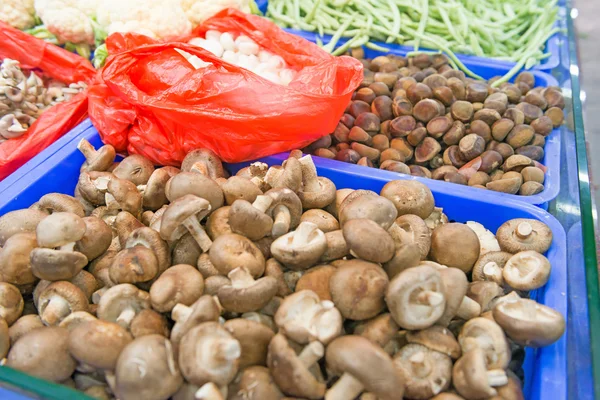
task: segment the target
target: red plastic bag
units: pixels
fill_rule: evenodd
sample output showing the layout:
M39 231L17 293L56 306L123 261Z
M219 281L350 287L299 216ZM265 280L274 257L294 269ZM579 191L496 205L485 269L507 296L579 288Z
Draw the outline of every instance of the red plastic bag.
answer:
M82 81L88 83L94 78L96 72L91 63L80 56L43 41L0 22L0 60L10 58L20 62L21 68L41 70L43 75L68 83ZM0 144L0 181L6 177L77 125L87 117L87 93L79 94L69 101L54 106L46 110L28 130L26 134L18 138L8 140Z
M272 83L249 71L227 63L201 48L181 42L159 43L147 37L133 34L113 34L106 40L110 56L101 74L89 90L89 115L105 143L110 143L119 151L141 154L160 165L179 165L188 151L205 146L216 152L226 162L239 162L304 146L334 130L350 99L353 92L362 80L362 63L350 57L332 57L317 46L299 37L286 33L268 20L228 9L208 20L194 32L195 36L203 36L206 30L215 29L249 36L264 48L283 57L289 67L298 71L297 76L288 87ZM196 70L176 49L182 49L213 65Z

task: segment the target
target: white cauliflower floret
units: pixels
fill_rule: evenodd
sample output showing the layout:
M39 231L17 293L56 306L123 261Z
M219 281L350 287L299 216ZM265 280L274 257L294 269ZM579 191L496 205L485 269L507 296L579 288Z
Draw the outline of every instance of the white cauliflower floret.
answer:
M181 6L186 13L187 17L192 23L194 27L200 24L217 13L226 8L234 8L247 13L251 13L250 0L181 0Z
M0 3L0 21L4 22L17 29L22 30L32 28L35 24L35 17L34 0L2 0Z
M92 45L95 39L94 28L92 18L95 17L96 10L99 0L35 0L35 10L49 32L56 36L60 43L64 43L69 42L77 44L82 43Z

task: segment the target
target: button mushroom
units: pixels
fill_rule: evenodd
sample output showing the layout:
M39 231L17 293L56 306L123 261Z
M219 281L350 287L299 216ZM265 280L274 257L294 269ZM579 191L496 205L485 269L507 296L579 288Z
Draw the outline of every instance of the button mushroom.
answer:
M0 246L4 246L6 241L13 235L18 233L35 232L36 228L40 221L47 217L48 215L42 211L30 209L25 209L21 210L17 210L9 212L0 217Z
M212 212L223 206L224 198L222 190L216 182L210 178L202 174L193 172L181 172L170 179L167 183L165 191L169 201L173 202L177 199L187 195L192 195L207 200L210 204L210 211Z
M302 173L302 188L298 193L304 209L318 209L326 207L334 201L336 196L336 188L333 182L327 178L317 176L317 170L310 154L299 159Z
M402 374L390 357L385 351L367 339L359 336L349 335L336 338L326 349L326 361L329 369L341 377L325 394L325 400L348 400L356 398L364 390L373 393L381 400L395 400L403 397L404 389L404 383Z
M182 374L188 382L201 386L211 381L221 387L231 382L237 373L241 354L241 345L226 329L216 322L205 322L189 330L182 338L179 348L179 364Z
M80 141L77 147L85 157L86 161L83 168L86 171L105 171L111 167L115 159L116 155L115 148L111 145L105 145L97 150L84 138L80 140Z
M4 243L4 247L0 251L0 281L19 286L31 285L35 283L37 279L32 273L30 261L30 254L33 249L37 247L37 241L34 233L20 233L12 236Z
M240 313L256 311L266 306L275 295L278 289L277 282L275 278L268 276L255 280L252 275L246 267L239 267L229 272L228 276L231 282L219 288L217 295L220 302L226 311Z
M409 398L414 399L428 399L436 395L449 387L452 376L452 361L450 357L439 352L431 350L427 347L419 344L408 344L399 350L399 351L394 357L394 363L397 367L403 378L405 385L404 395Z
M55 382L63 381L69 378L75 370L76 362L71 356L68 349L68 330L58 327L45 327L43 328L35 329L24 335L12 345L7 357L6 366L16 369L39 378Z
M81 324L70 330L68 340L69 351L74 358L81 363L96 368L110 370L114 370L116 366L119 355L126 345L130 343L133 339L127 330L116 324L100 320L92 320Z
M125 347L119 356L114 374L116 379L114 387L115 395L120 399L126 400L135 399L159 400L167 399L177 392L183 381L170 340L158 335L147 335L135 339Z
M502 271L502 275L506 283L512 288L516 290L521 290L525 291L534 290L545 285L549 278L551 270L551 265L547 258L541 254L535 251L521 251L510 258L506 263Z
M368 219L353 219L345 223L343 227L343 234L346 242L350 249L351 254L366 261L378 263L384 263L388 261L393 257L395 250L395 245L391 235L375 222Z
M558 340L563 334L565 330L565 322L564 318L558 311L529 299L519 299L517 300L507 301L496 305L493 310L493 315L494 319L502 328L511 339L521 345L537 348L549 345Z
M292 396L310 399L321 399L325 393L326 387L324 383L318 381L316 377L311 373L310 369L316 362L324 356L324 350L323 345L319 342L313 342L307 345L298 355L290 345L284 335L278 334L274 336L269 345L267 364L275 382L276 382L282 392L287 395Z
M491 397L497 395L496 387L502 386L508 384L508 379L504 370L498 369L487 370L486 365L486 361L484 351L478 348L476 348L464 354L454 365L452 376L453 385L458 392L467 400L473 400Z
M198 270L190 265L181 264L175 265L166 270L152 285L149 292L152 307L159 312L170 312L176 304L180 303L187 306L192 304L203 294L204 286L204 279Z
M513 254L522 251L532 250L543 254L548 250L552 242L552 233L549 227L541 221L530 219L514 219L506 222L498 229L496 236L502 250Z
M347 195L341 204L338 209L339 221L342 228L348 220L363 218L369 219L377 223L385 230L389 229L399 214L393 202L384 197L380 196L373 192L364 190L357 190Z
M196 149L189 152L183 159L181 167L182 171L187 172L192 171L193 167L200 173L209 177L214 180L218 178L225 177L225 173L220 158L211 150L207 148L200 149Z
M433 230L431 238L431 250L430 255L432 260L449 267L459 268L466 273L470 272L473 266L479 257L480 253L480 243L478 238L474 231L466 225L458 223L448 223L437 227Z
M140 155L133 154L124 158L113 171L113 174L118 178L122 180L128 180L136 186L139 185L143 185L147 183L154 170L153 164L146 158Z
M63 319L73 312L80 311L87 311L89 306L88 299L85 293L80 289L71 283L64 281L58 281L50 284L40 294L37 305L41 319L45 324L50 326L59 324Z
M181 197L171 202L167 209L164 213L161 221L160 234L163 239L169 241L174 241L180 239L187 230L194 238L202 250L206 252L210 249L212 242L199 222L208 214L211 209L209 202L204 199L190 194Z
M109 180L107 187L107 192L105 195L105 200L108 210L114 210L127 211L137 218L141 217L142 205L142 197L135 184L128 180L114 177Z
M259 277L263 275L265 267L265 258L256 245L246 237L232 233L230 234L224 234L216 238L209 251L210 260L214 267L223 275L227 275L233 270L241 265L248 269L253 277Z
M324 233L318 229L315 224L308 222L302 222L295 231L286 234L276 239L271 246L271 252L274 258L291 269L296 270L303 270L315 264L321 257L327 248L327 244Z
M462 328L458 337L458 341L464 354L476 348L483 350L485 357L485 361L488 369L506 369L511 359L510 347L501 327L495 322L485 318L478 317L467 321Z
M273 200L270 196L262 195L258 195L252 204L245 200L238 199L232 204L230 208L228 221L232 231L245 236L252 241L258 240L270 234L273 226L273 221L271 217L265 213L271 205Z
M511 253L500 251L493 251L480 255L472 270L472 277L473 281L492 281L500 285L504 284L503 273L503 269L507 261L512 257Z
M241 370L229 387L229 400L281 400L284 396L279 389L273 380L268 368L260 366L251 366Z
M339 311L330 300L320 300L317 294L309 290L301 290L285 298L275 314L275 320L280 332L284 334L291 339L301 344L305 344L311 341L317 340L325 345L342 333L342 317Z
M149 294L130 284L119 284L108 289L102 296L98 305L97 313L98 318L111 322L115 322L125 328L128 328L136 314L141 310L150 308L150 303Z
M157 334L169 338L169 329L167 320L162 314L150 309L145 309L138 312L133 319L129 328L131 335L135 338L146 335Z
M179 304L174 307L171 313L171 319L175 321L175 324L171 332L171 340L174 345L178 345L180 342L182 337L192 328L204 322L214 321L218 321L221 311L220 306L211 295L204 295L189 307L182 304Z
M241 348L241 353L239 367L240 369L255 365L259 365L266 366L266 361L269 343L275 334L271 329L261 323L241 318L235 318L225 322L223 326L226 330L230 332L233 337L239 341Z
M273 226L271 232L272 236L276 238L281 236L296 228L300 222L302 211L302 204L300 199L295 192L287 188L275 188L266 192L265 195L272 198L272 202L267 212L273 219Z
M443 315L446 304L442 279L440 274L435 268L425 265L406 269L395 277L390 283L385 296L385 300L396 323L402 328L411 330L424 329L434 324Z
M424 219L428 217L434 209L434 200L431 191L427 186L420 182L411 180L395 180L387 183L381 190L381 196L385 197L393 202L398 212L398 216L409 214L414 214Z

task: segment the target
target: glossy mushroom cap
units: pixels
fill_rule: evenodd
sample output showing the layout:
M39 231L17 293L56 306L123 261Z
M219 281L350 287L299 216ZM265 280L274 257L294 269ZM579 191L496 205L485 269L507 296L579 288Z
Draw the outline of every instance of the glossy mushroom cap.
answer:
M532 250L543 254L548 250L552 242L552 233L549 227L541 221L530 219L514 219L506 222L498 229L496 236L502 250L513 254L521 251Z
M80 324L69 332L68 344L71 355L80 362L95 368L110 370L114 370L116 366L118 357L125 346L130 343L133 339L131 335L127 330L116 324L100 320L94 320Z
M172 202L186 195L193 195L207 200L210 204L210 212L216 210L223 206L224 198L222 190L216 182L210 178L202 174L193 172L181 172L170 179L166 186L166 194L169 201Z
M153 172L148 181L145 185L138 187L142 189L142 202L144 209L156 211L169 202L166 195L166 185L169 180L180 172L177 168L167 166L162 168L157 169Z
M129 328L131 335L135 338L146 335L157 334L168 338L170 333L167 320L164 315L150 309L145 309L138 312L133 319Z
M128 180L136 186L139 185L145 185L154 171L154 165L147 159L141 155L133 154L124 158L113 171L113 174L118 178L122 180Z
M343 232L344 238L349 247L352 254L366 261L377 263L384 263L388 261L393 257L395 250L395 243L390 234L374 221L367 219L353 219L345 223L343 227Z
M394 321L389 313L381 314L376 317L358 324L355 328L353 334L362 336L374 343L385 349L388 344L397 336L400 328Z
M473 230L464 224L456 223L449 223L444 225L439 226L433 230L431 238L431 248L430 255L432 260L449 267L459 268L466 273L470 271L480 255L480 245L478 237Z
M75 250L85 255L89 261L93 260L106 252L110 245L112 240L112 230L103 220L97 217L90 216L82 219L86 227L84 236L75 244Z
M111 167L116 157L116 152L113 146L108 144L103 146L97 150L85 139L81 139L77 147L82 152L86 159L86 164L84 168L85 171L105 171Z
M136 185L129 180L114 177L109 180L107 187L107 192L105 195L105 199L106 205L109 210L120 210L129 212L137 218L140 217L142 209L142 196L138 190Z
M10 342L14 344L18 339L27 333L35 329L45 327L38 314L29 314L22 316L16 321L11 325L8 332L10 337Z
M387 183L381 190L381 196L385 197L393 202L398 212L398 216L409 214L413 214L418 216L423 219L427 218L431 214L434 209L434 200L431 191L427 186L420 182L412 180L395 180Z
M249 179L238 176L232 176L225 181L221 186L225 197L226 204L231 205L237 200L244 200L250 203L254 202L258 195L262 195L263 193L256 184Z
M353 219L365 218L373 221L380 225L385 230L389 229L398 215L397 210L393 203L385 197L379 196L374 192L363 190L356 190L347 195L338 209L338 213L340 225L343 227L346 222Z

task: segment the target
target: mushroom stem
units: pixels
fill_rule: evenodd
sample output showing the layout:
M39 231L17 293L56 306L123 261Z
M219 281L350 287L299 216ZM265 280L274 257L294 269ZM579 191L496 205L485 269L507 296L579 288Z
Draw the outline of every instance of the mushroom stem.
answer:
M196 391L194 396L196 400L224 400L222 394L217 386L214 383L210 382L204 385Z
M397 249L403 244L410 240L410 235L402 228L397 224L395 222L389 227L388 232L392 237L394 241L396 249Z
M478 316L481 314L481 306L474 300L466 296L464 296L456 315L460 318L464 320L469 320Z
M274 221L272 229L272 237L276 238L283 235L289 231L291 222L291 217L289 209L283 205L277 205L273 210L273 217Z
M95 291L92 295L92 303L95 304L99 304L101 298L104 293L110 288L107 286L105 286Z
M173 308L171 312L171 317L174 321L178 322L182 322L188 319L190 315L192 312L192 308L185 305L181 303L177 303Z
M503 281L502 272L502 268L499 267L497 263L492 261L484 265L483 270L483 274L488 281L492 281L502 286Z
M198 161L193 164L190 169L191 172L199 173L208 177L209 176L209 172L207 167L205 163Z
M95 155L96 153L96 149L85 139L81 139L77 146L77 147L81 152L87 160L88 160L92 159Z
M71 310L70 311L69 303L63 298L59 296L52 296L42 312L42 320L46 322L48 326L53 326L59 323L63 319L70 314Z
M343 400L354 399L363 391L364 387L362 383L351 375L345 372L340 378L325 394L325 400Z
M431 369L427 362L425 356L425 352L420 351L410 356L409 360L411 364L412 370L417 377L421 378L425 377L431 373Z
M212 242L210 238L206 233L204 229L200 224L196 216L192 215L192 216L186 219L183 224L187 229L203 251L206 252L211 248Z
M267 170L263 180L272 187L277 187L277 183L278 183L284 171L282 168L272 168L272 167Z
M521 239L525 239L529 237L533 231L533 228L530 223L526 222L521 222L517 227L515 231L516 235Z
M106 177L99 177L95 179L94 178L93 183L96 188L97 189L101 191L106 191L108 188L108 183L110 182L110 178Z
M316 363L323 357L324 353L324 345L317 341L313 341L305 347L298 356L298 358L303 364L307 368L309 368Z
M304 245L308 243L311 235L313 235L318 228L316 224L309 222L302 222L297 228L293 235L292 246L299 246Z
M231 281L232 287L237 288L243 288L248 287L254 284L255 280L246 267L238 267L229 272L228 277Z
M70 251L70 252L74 251L74 250L76 243L77 242L70 242L58 247L58 250L66 251Z
M119 325L126 329L130 326L131 322L135 316L137 314L136 313L135 309L131 307L126 307L120 314L117 318L116 321Z
M303 192L319 192L321 189L321 185L318 179L316 167L310 155L305 156L300 158L299 162L301 166L303 186Z
M262 212L265 213L267 209L271 206L271 205L274 199L269 196L263 195L258 195L252 205L253 207Z
M144 195L144 193L147 187L147 185L139 185L138 184L137 189L140 193L142 195Z
M434 291L425 290L418 294L417 299L418 303L427 305L432 306L436 306L440 304L444 301L444 294Z
M487 371L487 374L488 384L493 387L497 387L506 385L508 382L508 378L504 370L498 369L495 369Z

